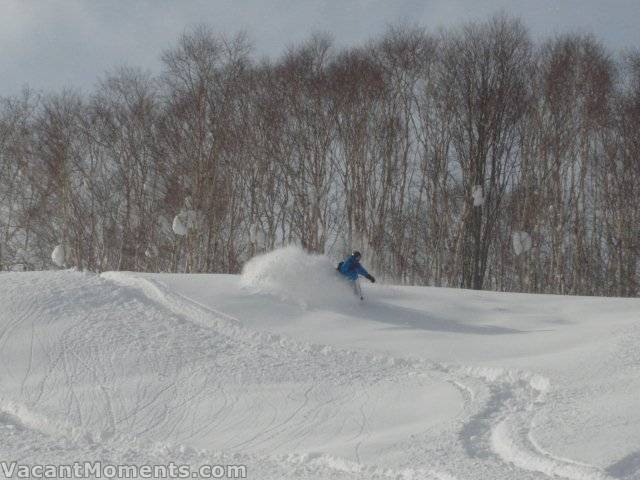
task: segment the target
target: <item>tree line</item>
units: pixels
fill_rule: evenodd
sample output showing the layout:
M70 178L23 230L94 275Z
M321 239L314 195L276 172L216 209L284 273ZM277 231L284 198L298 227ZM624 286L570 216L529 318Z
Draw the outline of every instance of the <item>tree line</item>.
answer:
M0 270L52 268L51 251L61 244L66 266L97 271L236 272L254 255L290 243L339 257L354 247L362 251L369 267L380 277L400 283L514 291L571 294L638 296L640 281L640 50L613 54L591 35L567 34L534 43L520 20L498 16L435 33L418 28L396 27L364 45L337 49L325 35L314 35L275 59L255 59L245 36L224 37L202 26L186 32L162 57L162 71L156 75L125 67L107 74L88 95L71 89L45 95L26 89L19 95L0 99Z

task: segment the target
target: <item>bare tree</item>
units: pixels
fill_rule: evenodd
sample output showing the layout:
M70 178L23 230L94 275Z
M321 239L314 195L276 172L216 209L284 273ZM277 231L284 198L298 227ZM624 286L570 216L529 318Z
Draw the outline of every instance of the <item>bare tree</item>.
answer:
M388 281L518 291L633 296L639 293L640 154L640 54L632 51L616 59L593 36L568 34L534 46L520 21L500 16L433 35L419 28L397 26L363 46L339 49L324 35L314 35L275 60L254 61L244 35L229 38L201 26L187 32L163 56L163 73L158 77L125 67L108 74L88 97L69 90L40 97L27 90L20 97L0 99L0 269L51 267L51 249L62 243L67 265L99 271L110 269L199 272L237 272L252 255L294 242L311 251L340 256L355 247L364 250L367 262Z
M460 228L458 251L462 262L462 287L479 289L483 286L489 252L495 237L495 230L503 198L517 162L518 154L516 149L519 124L525 114L529 97L528 78L531 45L527 34L520 21L497 17L486 23L468 25L447 40L447 54L444 59L445 81L452 86L454 94L452 136L465 198L465 207Z

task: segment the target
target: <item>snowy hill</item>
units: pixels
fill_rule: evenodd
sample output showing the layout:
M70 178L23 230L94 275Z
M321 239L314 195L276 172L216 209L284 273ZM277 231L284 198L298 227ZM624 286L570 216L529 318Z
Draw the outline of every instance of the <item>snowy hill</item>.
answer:
M364 285L367 300L360 305L335 278L297 274L298 260L281 269L287 257L249 266L244 276L114 273L98 275L68 271L0 274L0 458L43 463L63 463L86 459L125 463L246 464L249 479L295 478L506 479L570 478L575 479L640 478L640 300L504 294L429 288ZM322 257L301 260L321 263Z

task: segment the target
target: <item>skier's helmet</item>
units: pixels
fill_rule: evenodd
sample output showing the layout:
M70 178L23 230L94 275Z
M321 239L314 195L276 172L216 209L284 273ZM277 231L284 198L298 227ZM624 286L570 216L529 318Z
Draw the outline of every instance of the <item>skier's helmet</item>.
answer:
M360 251L356 250L354 250L352 254L356 259L357 260L359 260L361 258L361 254Z

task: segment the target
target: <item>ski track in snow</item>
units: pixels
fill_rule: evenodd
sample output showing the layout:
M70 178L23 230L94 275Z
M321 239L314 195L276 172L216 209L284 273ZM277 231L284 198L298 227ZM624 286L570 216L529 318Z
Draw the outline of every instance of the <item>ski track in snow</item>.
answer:
M448 365L421 359L370 355L324 345L309 344L242 327L242 321L174 293L159 282L124 273L109 272L98 276L67 271L35 274L0 275L0 290L9 302L0 315L0 455L18 461L58 462L106 458L116 463L231 463L248 465L249 478L356 478L430 479L449 480L469 478L518 479L559 478L597 480L611 478L595 467L554 456L540 447L531 434L537 412L551 386L541 375L509 369ZM416 395L436 382L445 382L455 387L463 400L462 410L432 436L431 425L412 424L411 437L377 438L377 427L383 410L403 395ZM398 459L391 468L370 460L392 449Z

